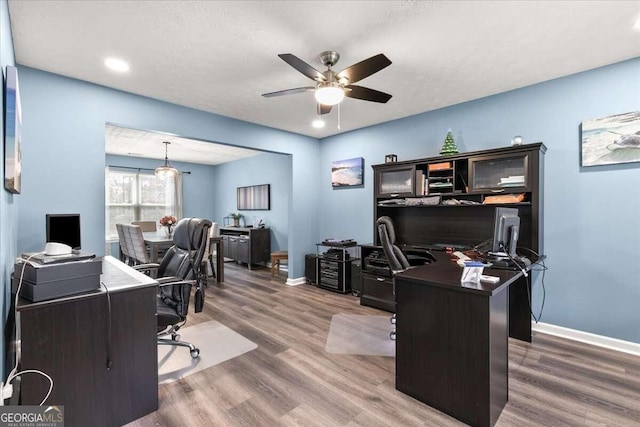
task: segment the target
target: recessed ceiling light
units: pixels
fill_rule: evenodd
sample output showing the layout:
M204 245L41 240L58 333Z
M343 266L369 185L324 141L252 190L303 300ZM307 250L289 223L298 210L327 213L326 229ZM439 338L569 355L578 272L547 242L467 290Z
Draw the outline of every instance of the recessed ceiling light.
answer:
M319 119L315 119L312 123L312 126L315 128L322 128L325 126L325 122L322 119L318 118Z
M129 67L128 63L123 60L116 58L110 57L112 58L109 58L105 59L104 63L106 67L114 71L119 72L125 72L129 71Z

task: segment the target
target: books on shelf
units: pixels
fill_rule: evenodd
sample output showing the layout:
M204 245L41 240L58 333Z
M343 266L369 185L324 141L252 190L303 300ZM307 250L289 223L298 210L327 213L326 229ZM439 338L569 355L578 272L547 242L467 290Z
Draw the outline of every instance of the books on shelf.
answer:
M416 184L415 193L418 195L423 195L425 192L425 175L423 171L421 170L416 170L416 175L415 186Z

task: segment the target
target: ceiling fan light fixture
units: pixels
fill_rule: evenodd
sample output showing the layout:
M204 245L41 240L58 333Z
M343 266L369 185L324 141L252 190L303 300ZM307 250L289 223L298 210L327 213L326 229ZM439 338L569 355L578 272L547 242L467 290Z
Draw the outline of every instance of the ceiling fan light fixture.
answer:
M345 95L343 89L335 83L319 86L315 93L315 99L321 104L331 106L339 104L343 100Z
M164 142L165 146L165 160L164 165L157 167L154 172L157 177L164 178L174 178L179 174L178 170L170 165L169 163L167 154L168 146L171 142Z

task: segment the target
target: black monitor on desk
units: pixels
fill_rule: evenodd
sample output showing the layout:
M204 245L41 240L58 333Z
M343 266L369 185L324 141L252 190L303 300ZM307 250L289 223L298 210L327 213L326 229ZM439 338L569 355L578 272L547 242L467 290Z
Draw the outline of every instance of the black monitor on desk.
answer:
M46 242L53 242L66 244L77 251L81 248L80 216L80 214L46 214Z
M512 208L498 207L495 211L494 227L493 234L493 240L491 253L496 256L501 256L513 258L517 256L516 253L520 224L520 219L518 213L518 209Z

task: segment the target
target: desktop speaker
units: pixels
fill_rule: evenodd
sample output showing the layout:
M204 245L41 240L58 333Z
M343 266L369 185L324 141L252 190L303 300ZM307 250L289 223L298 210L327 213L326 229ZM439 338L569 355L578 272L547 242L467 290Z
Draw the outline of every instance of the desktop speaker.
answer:
M361 265L361 261L353 261L351 267L351 286L352 294L359 297L362 292L362 288Z
M305 257L305 276L307 283L316 284L317 278L316 272L317 270L317 255L313 254L306 254Z

